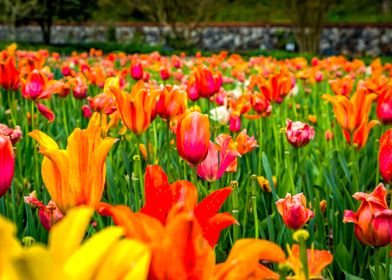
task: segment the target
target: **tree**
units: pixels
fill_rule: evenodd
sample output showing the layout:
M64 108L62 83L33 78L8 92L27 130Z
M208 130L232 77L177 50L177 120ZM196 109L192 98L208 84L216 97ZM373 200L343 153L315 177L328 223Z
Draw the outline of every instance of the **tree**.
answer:
M286 7L287 14L293 25L293 30L297 43L298 43L300 52L305 52L316 53L318 50L324 20L327 13L333 2L333 0L285 0L284 3Z
M37 4L37 0L0 0L0 9L2 8L3 9L5 13L3 14L4 18L5 21L9 23L9 27L11 31L10 38L13 41L17 40L16 39L16 29L17 21L18 17L22 17L26 16L33 10L35 5Z
M167 39L177 41L177 42L182 41L186 44L196 44L200 34L198 28L201 23L208 21L213 18L219 6L218 5L226 1L206 0L132 0L134 1L124 0L116 2L105 0L100 0L100 9L110 11L118 11L119 5L124 8L120 11L121 17L130 18L136 14L140 17L140 13L145 16L141 18L160 24L161 33L164 29L169 30Z
M46 44L50 44L51 38L51 30L54 20L69 22L73 21L76 22L82 22L91 18L93 12L97 7L97 0L39 0L28 13L18 16L17 21L19 23L25 23L34 22L38 23L42 30L43 40Z

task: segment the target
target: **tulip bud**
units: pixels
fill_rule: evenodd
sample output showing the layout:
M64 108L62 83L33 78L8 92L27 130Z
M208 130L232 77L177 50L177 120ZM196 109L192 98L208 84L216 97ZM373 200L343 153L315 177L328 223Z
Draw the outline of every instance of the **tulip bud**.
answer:
M130 74L133 79L135 80L139 80L143 78L143 68L140 62L133 62L130 69Z
M239 115L238 114L234 114L230 116L229 124L231 133L232 132L238 132L240 130L241 126L241 120Z
M332 131L331 130L327 130L325 133L326 142L327 141L329 141L333 139L334 135Z
M287 120L286 123L287 123L286 132L286 137L290 144L297 148L299 148L308 144L310 140L314 138L315 132L313 128L307 124L299 121L293 122L291 120Z
M190 112L182 115L182 116L178 122L177 128L176 139L176 143L179 155L184 159L190 163L195 165L203 161L207 155L209 145L210 135L210 125L209 121L208 116L202 114L198 112Z
M14 156L12 148L12 144L10 138L2 135L0 135L0 175L1 173L0 180L0 197L1 197L7 192L11 185L13 179L14 173Z
M160 70L160 76L162 80L166 80L170 78L170 73L168 69L169 68L163 67Z

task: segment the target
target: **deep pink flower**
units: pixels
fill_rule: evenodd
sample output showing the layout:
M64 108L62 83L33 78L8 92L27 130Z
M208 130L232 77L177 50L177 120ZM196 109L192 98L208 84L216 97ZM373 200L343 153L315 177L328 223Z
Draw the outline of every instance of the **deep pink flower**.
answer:
M12 145L10 138L6 136L0 135L0 191L0 197L2 197L8 190L11 186L14 174L14 163L15 163L13 150Z
M227 137L224 141L220 147L210 141L209 144L207 156L204 161L200 163L197 167L197 172L198 176L204 180L211 182L211 181L215 181L222 177L225 172L236 159L240 154L236 151L228 148L232 137Z

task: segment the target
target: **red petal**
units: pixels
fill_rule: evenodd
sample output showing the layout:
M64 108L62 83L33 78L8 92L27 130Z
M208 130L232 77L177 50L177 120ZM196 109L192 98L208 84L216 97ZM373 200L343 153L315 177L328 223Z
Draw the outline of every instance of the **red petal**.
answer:
M37 103L37 107L39 111L49 122L53 122L55 118L54 112L52 111L47 107L43 104L41 103Z
M148 165L146 169L145 182L145 192L146 202L144 206L140 212L156 218L163 224L165 224L167 215L173 203L173 197L171 189L168 180L167 176L161 167L156 165Z
M227 187L222 189L213 192L201 201L197 206L194 211L195 215L202 226L206 223L208 219L218 213L219 210L229 195L232 191L232 187Z
M208 219L206 223L202 226L203 236L209 243L213 248L218 241L220 234L221 231L229 226L234 224L238 224L237 220L231 215L228 213L219 213Z

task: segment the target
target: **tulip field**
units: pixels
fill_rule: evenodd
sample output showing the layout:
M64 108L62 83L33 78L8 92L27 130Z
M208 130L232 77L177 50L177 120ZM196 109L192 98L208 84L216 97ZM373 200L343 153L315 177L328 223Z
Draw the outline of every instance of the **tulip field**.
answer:
M105 53L95 49L66 56L44 50L34 51L20 50L13 44L0 52L0 279L313 279L392 279L392 128L392 65L376 58L370 63L338 56L307 59L300 57L279 60L272 57L259 56L249 57L221 52L210 56L181 54L164 56L156 52L148 54Z

